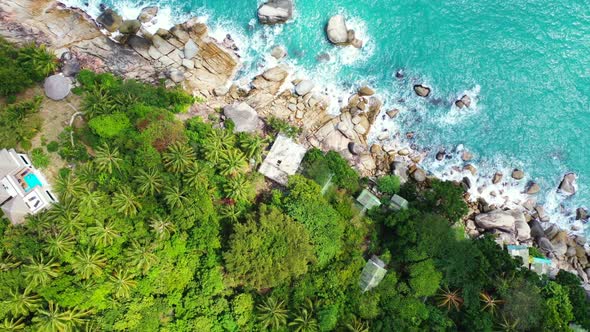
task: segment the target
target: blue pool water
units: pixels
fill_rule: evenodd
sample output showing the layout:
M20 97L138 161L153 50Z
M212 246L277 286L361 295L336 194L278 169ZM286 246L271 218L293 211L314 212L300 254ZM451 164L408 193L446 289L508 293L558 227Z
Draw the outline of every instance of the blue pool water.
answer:
M201 0L172 0L150 1L100 0L132 19L146 4L163 7L158 24L165 27L192 16L205 16L215 37L230 33L238 42L244 64L240 76L250 77L269 64L269 51L275 44L286 45L290 63L300 73L324 81L326 90L335 97L344 96L346 91L364 83L374 86L388 107L398 107L402 111L397 121L387 120L379 126L397 126L402 135L409 130L417 133L413 143L431 151L423 163L426 168L439 176L455 179L465 176L452 171L452 167L461 163L457 156L444 162L435 162L433 156L440 147L451 151L461 145L475 154L474 162L481 178L473 190L488 184L490 175L499 169L507 176L513 167L522 167L528 178L519 184L506 183L506 188L482 188L482 195L495 202L524 199L521 193L526 180L538 181L543 190L538 199L552 215L564 225L572 222L571 214L576 207L585 205L590 198L590 150L587 146L590 135L590 4L586 1L552 0L515 0L511 1L467 0L432 1L428 0L297 0L293 22L277 27L263 27L255 20L257 1ZM341 12L365 42L363 50L333 47L325 38L324 27L329 17ZM578 175L578 193L567 200L554 192L564 173L570 170ZM424 82L434 89L430 100L418 99L411 90L412 84ZM475 105L471 109L459 111L451 103L465 93L472 95ZM395 72L401 68L406 73L403 80L395 79ZM318 62L317 57L325 52L331 59L327 62ZM88 10L96 12L99 1L90 1ZM71 3L83 8L82 0L67 0ZM489 195L496 190L495 198Z
M28 186L26 192L28 192L32 191L35 187L40 186L38 187L42 186L42 184L36 175L32 173L30 173L24 176L24 180Z

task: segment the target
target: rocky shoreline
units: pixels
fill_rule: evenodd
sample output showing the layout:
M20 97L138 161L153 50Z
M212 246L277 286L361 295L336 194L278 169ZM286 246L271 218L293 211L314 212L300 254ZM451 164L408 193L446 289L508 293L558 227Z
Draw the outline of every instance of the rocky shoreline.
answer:
M309 147L338 151L357 168L362 175L372 177L393 173L405 181L411 178L419 183L428 183L432 178L419 166L426 153L389 139L392 133L386 131L374 134L375 140L369 140L369 134L378 117L395 118L400 111L396 109L384 109L382 101L374 90L367 86L359 86L356 93L352 94L338 116L327 113L330 101L313 82L303 77L294 77L283 60L287 55L284 49L273 49L273 55L279 62L278 66L267 69L252 79L247 89L231 83L239 67L240 63L230 36L221 42L209 37L207 26L194 18L167 30L161 29L152 35L142 26L157 16L157 7L146 8L136 20L125 20L107 8L96 21L80 10L68 8L56 1L0 0L0 35L12 42L21 43L34 42L47 44L58 56L66 59L70 70L63 72L73 77L81 67L100 72L112 72L122 77L149 82L164 80L167 86L178 85L208 100L207 105L195 105L184 118L199 115L206 116L227 105L255 110L257 116L263 119L278 118L302 128L300 142ZM536 204L534 196L540 189L536 183L529 182L525 192L531 199L521 203L519 208L509 210L490 205L481 198L474 202L467 193L465 198L471 211L464 221L467 235L474 238L486 233L496 234L499 243L534 245L552 259L552 276L560 269L577 274L590 295L590 249L584 236L570 234L549 222L542 206ZM281 24L291 19L293 3L287 0L271 0L259 8L258 17L263 24ZM326 31L329 40L340 46L362 47L362 43L346 27L345 19L338 15L330 19ZM558 189L564 195L575 195L575 174L566 174ZM464 171L474 174L478 171L470 162L472 155L464 150L462 156ZM430 87L418 83L413 89L418 96L426 98L432 93ZM459 108L470 107L471 99L464 95L454 103ZM517 181L524 178L523 170L514 170L510 176ZM501 183L504 175L497 172L490 181L493 185ZM459 184L467 190L472 186L471 180L467 176ZM581 208L577 210L577 219L588 219L587 211ZM438 151L436 158L444 159L446 151Z

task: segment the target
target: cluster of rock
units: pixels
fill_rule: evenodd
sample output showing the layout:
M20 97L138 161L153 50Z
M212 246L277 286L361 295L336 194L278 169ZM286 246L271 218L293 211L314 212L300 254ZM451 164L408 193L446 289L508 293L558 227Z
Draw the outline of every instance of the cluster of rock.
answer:
M238 67L238 58L232 51L208 36L206 26L193 19L173 27L170 31L161 29L155 34L150 34L143 26L155 18L158 11L156 7L146 7L136 20L124 20L111 9L106 8L96 22L80 10L68 8L54 1L15 0L3 3L2 11L4 15L0 21L0 35L12 42L23 44L30 42L45 43L59 55L68 54L68 59L64 61L62 71L67 75L66 71L78 72L81 67L99 72L108 71L127 78L137 79L148 82L157 82L163 78L170 84L182 82L188 90L205 95L216 87L220 86L233 77Z
M286 22L292 18L293 10L293 4L292 0L271 0L259 6L257 13L259 21L263 24L281 24Z
M345 19L343 15L335 15L330 18L326 26L326 31L328 38L330 42L336 45L343 46L351 45L357 48L362 48L363 42L357 38L354 30L348 28Z
M578 275L582 281L585 289L590 295L590 249L587 244L586 238L580 235L573 235L553 224L549 223L549 218L542 205L536 205L536 200L532 197L524 202L521 209L502 210L488 204L482 199L470 204L471 214L465 221L466 232L470 237L475 238L485 233L495 234L499 244L518 244L537 247L548 257L552 260L552 272L554 276L561 269ZM575 191L575 176L572 172L565 175L557 191L565 195L573 195ZM540 188L536 183L530 182L526 188L526 193L532 196L539 192ZM576 212L576 219L586 221L588 217L587 211L580 207ZM515 169L512 173L512 179L519 180L524 178L523 170ZM494 182L500 182L501 173L497 173L494 178Z

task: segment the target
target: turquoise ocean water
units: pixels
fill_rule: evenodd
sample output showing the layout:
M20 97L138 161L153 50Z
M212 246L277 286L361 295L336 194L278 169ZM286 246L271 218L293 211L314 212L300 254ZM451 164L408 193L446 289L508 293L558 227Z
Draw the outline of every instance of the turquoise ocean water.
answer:
M375 87L389 108L396 107L402 111L395 124L381 123L380 127L396 126L403 135L407 130L417 133L412 144L432 150L423 163L425 167L437 175L460 179L464 176L452 171L452 167L461 164L457 155L443 162L434 162L434 154L442 147L451 152L461 145L476 155L474 162L481 177L475 187L483 186L496 169L506 174L514 167L520 167L544 189L537 199L564 225L570 222L564 215L579 206L585 206L590 198L590 2L579 0L515 0L511 1L467 0L432 1L428 0L295 0L296 13L291 23L278 27L262 27L256 20L257 1L201 0L177 0L145 1L105 0L106 4L112 6L129 18L134 18L142 7L153 4L163 7L158 24L164 27L192 16L202 16L212 28L212 35L222 37L228 32L236 39L244 62L240 77L251 77L270 62L268 54L273 45L286 45L291 65L302 75L311 77L336 99L363 82ZM329 17L341 12L366 43L361 51L333 47L325 38L324 27ZM522 185L508 183L506 188L481 189L483 195L493 200L522 199ZM564 172L573 171L578 175L578 193L568 200L554 193ZM418 99L411 91L412 84L424 82L434 89L430 100ZM473 97L476 105L467 110L457 110L451 103L466 92ZM99 2L90 1L86 8L83 0L67 0L68 3L95 13ZM405 79L395 79L395 72L404 69ZM318 62L318 55L329 54L330 61ZM496 199L485 194L496 190Z

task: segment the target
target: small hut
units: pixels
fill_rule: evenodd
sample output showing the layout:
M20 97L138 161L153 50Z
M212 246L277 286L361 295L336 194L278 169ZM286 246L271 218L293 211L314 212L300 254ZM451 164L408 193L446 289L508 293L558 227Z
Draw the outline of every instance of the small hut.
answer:
M361 193L357 198L356 200L359 205L360 203L360 208L363 213L367 210L371 209L371 208L380 206L381 204L380 200L372 193L367 189L364 189Z
M540 275L545 275L549 273L551 268L551 260L550 260L546 258L542 258L534 257L531 262L531 264L530 269Z
M359 285L363 293L377 286L383 279L387 271L385 268L385 263L378 258L377 256L373 255L370 260L368 260L361 274Z
M527 246L521 245L508 245L507 248L508 252L513 258L520 257L522 260L522 265L526 267L530 266L529 265L529 249Z
M393 210L397 211L402 210L404 210L408 208L408 201L402 197L398 195L394 195L391 199L390 202L389 207Z

